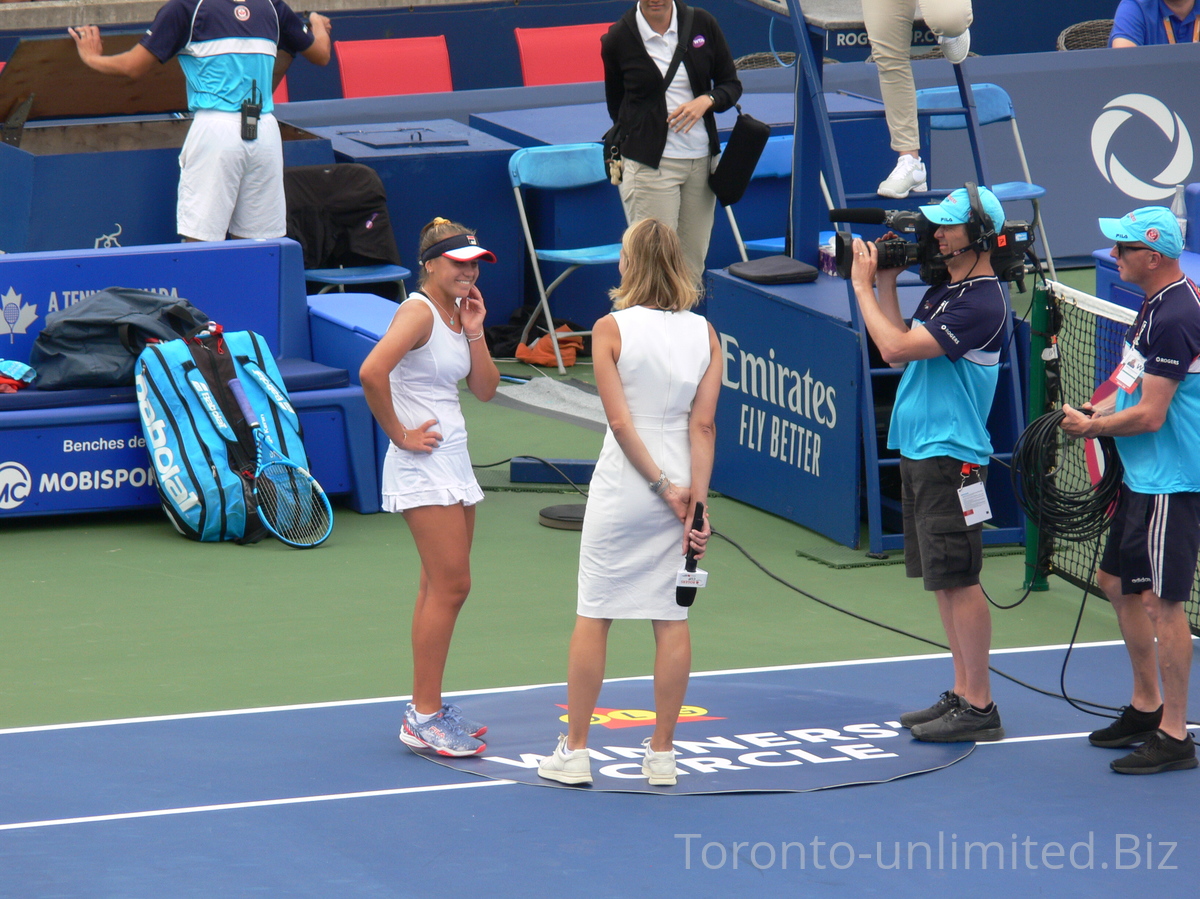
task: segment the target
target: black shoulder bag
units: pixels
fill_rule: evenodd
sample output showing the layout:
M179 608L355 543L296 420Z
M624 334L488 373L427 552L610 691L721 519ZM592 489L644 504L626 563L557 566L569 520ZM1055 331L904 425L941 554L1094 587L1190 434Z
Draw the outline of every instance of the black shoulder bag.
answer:
M716 168L709 177L709 184L722 206L729 206L740 200L748 186L760 157L770 135L770 126L741 111L741 106L737 105L738 115L732 132Z

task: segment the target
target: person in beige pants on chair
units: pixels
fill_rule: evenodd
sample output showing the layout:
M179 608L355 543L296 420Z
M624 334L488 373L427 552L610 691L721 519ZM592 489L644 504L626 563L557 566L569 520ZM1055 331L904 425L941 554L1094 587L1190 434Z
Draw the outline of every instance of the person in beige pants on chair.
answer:
M876 190L880 196L899 199L907 197L911 190L927 191L926 171L920 155L915 84L912 73L910 49L913 36L913 22L919 16L939 38L943 56L953 64L961 63L967 56L970 45L969 27L973 20L971 0L863 0L864 22L877 68L890 136L890 146L900 154L895 168Z

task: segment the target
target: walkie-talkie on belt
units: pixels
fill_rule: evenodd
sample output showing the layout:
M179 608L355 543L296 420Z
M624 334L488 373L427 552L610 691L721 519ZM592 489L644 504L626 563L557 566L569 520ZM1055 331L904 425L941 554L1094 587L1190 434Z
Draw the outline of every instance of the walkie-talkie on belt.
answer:
M241 110L241 138L249 142L257 139L258 124L262 109L262 97L257 88L257 82L253 80L250 96L243 102Z

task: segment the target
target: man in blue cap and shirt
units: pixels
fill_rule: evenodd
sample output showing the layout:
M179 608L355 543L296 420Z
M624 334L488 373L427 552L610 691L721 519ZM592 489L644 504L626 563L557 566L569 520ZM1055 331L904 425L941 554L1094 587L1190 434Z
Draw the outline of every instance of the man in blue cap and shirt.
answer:
M1116 244L1111 252L1122 279L1143 289L1146 297L1132 326L1125 334L1123 359L1109 379L1116 387L1106 401L1083 405L1091 417L1064 404L1063 430L1072 437L1113 436L1124 468L1123 485L1096 580L1115 609L1133 669L1132 699L1113 724L1089 735L1091 744L1104 747L1142 746L1110 764L1116 773L1145 774L1197 767L1195 745L1186 723L1192 644L1185 604L1191 594L1200 546L1200 291L1180 270L1182 239L1177 220L1167 208L1154 206L1137 209L1120 219L1099 219L1101 231Z
M990 190L969 185L950 194L940 205L919 208L934 226L939 252L949 273L949 281L929 288L909 324L900 313L896 282L901 269L879 269L876 244L855 239L851 280L866 328L886 363L905 367L892 412L887 446L900 451L906 575L923 579L925 589L934 593L953 658L954 684L931 707L902 715L900 721L916 739L935 742L995 741L1005 736L990 690L989 666L991 615L979 578L982 566L982 517L967 518L964 509L976 509L992 447L986 424L996 388L1009 306L991 264L991 249L1006 220L1002 206Z

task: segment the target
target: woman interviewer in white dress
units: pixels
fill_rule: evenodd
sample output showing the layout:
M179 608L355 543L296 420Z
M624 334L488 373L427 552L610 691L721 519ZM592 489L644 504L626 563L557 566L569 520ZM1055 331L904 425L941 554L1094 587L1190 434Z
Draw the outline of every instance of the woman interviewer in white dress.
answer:
M399 308L387 331L361 366L360 378L369 407L391 442L384 462L382 495L384 511L403 513L421 560L419 587L412 620L413 699L407 706L399 738L413 750L429 749L446 756L477 755L487 747L479 738L487 728L464 717L456 705L443 704L440 690L455 622L471 588L470 554L475 518L474 505L483 499L467 450L467 435L458 396L458 382L465 378L468 389L485 403L495 395L500 376L482 336L486 309L477 284L480 258L495 263L494 254L478 245L473 230L439 217L422 230L419 255L421 284Z
M715 332L705 319L689 311L699 298L674 230L653 217L634 224L625 232L620 263L621 285L612 291L615 311L597 322L592 333L596 380L609 426L592 479L581 537L576 624L570 645L568 669L568 733L538 768L542 777L566 783L591 783L587 744L589 725L603 681L608 630L614 618L651 619L656 643L654 678L656 725L647 741L643 770L652 784L675 784L673 737L690 674L691 648L686 608L676 604L676 577L688 545L702 555L711 531L706 521L702 530L690 529L696 503L706 500L713 462L716 405L721 383L721 353Z

